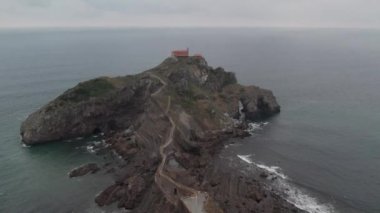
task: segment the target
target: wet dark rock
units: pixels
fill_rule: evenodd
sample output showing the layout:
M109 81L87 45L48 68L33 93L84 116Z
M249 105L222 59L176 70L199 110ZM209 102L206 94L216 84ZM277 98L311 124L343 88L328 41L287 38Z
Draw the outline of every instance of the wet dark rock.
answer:
M114 173L116 172L116 169L115 168L111 168L106 171L107 174Z
M117 197L114 195L117 195L117 192L122 189L122 187L118 185L112 185L107 188L102 192L98 195L96 196L95 201L99 206L102 206L109 205L116 201Z
M117 201L119 208L133 209L137 205L138 205L142 197L143 193L147 186L144 179L140 176L134 176L124 180L123 182L116 183L110 186L102 192L95 198L95 202L100 206L109 205Z
M241 129L235 129L233 132L233 137L240 138L242 138L250 136L250 133L245 130Z
M252 120L261 120L269 117L275 114L280 112L280 107L277 102L275 97L272 92L273 91L262 89L254 86L251 86L244 88L244 91L241 96L241 100L243 107L243 111L247 119Z
M105 168L113 164L110 162L106 162L108 163L104 163L103 168Z
M140 200L141 200L143 191L146 189L146 184L144 180L141 176L134 176L130 178L129 178L124 186L125 189L124 198L120 200L118 205L119 207L123 207L127 209L131 209L135 208L135 206L139 204Z
M263 171L263 172L260 173L260 177L263 178L268 178L269 174L268 173Z
M83 176L89 173L95 173L101 169L96 165L98 164L93 163L89 163L76 168L70 171L68 175L69 175L70 178L75 177Z
M286 213L290 212L305 213L279 196L274 192L266 189L262 183L252 178L252 176L241 171L239 168L229 167L224 164L223 159L214 159L215 161L202 171L206 176L203 178L210 181L202 186L202 190L210 192L213 199L219 203L221 209L225 212L281 212Z

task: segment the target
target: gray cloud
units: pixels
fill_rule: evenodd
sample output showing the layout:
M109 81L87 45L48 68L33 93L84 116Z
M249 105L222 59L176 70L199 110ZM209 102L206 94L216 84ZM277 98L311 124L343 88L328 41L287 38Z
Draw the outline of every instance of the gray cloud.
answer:
M235 1L227 0L147 0L0 0L0 27L67 26L139 26L143 27L188 26L279 26L286 27L290 26L299 27L367 27L380 28L380 1L376 0L239 0Z

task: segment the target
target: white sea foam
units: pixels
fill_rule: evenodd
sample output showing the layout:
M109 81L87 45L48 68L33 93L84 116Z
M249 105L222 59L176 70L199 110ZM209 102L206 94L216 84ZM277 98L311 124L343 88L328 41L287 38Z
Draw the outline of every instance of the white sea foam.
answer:
M270 174L269 178L273 180L272 185L276 192L282 197L300 209L304 210L310 213L331 213L335 212L334 208L330 205L321 203L315 198L309 195L302 190L297 187L290 184L286 175L281 172L281 168L277 166L269 166L253 162L250 155L237 155L240 159L249 164L252 164L259 168L264 170Z
M19 121L24 121L26 118L27 120L27 118L29 114L21 114L23 115L19 115L15 118Z
M93 145L87 145L86 148L88 152L92 153L96 153L95 146Z
M283 197L289 202L293 204L300 209L304 210L310 213L331 213L335 212L334 208L330 205L329 204L321 203L315 198L309 195L302 190L292 185L287 181L282 179L277 179L279 180L275 180L274 184L276 189L279 193Z
M252 135L253 134L258 130L260 130L265 126L269 124L269 122L250 122L252 123L248 123L248 127L246 131Z
M108 144L107 143L106 145L104 140L99 140L101 141L93 141L89 144L86 147L87 151L91 153L95 153L102 149L102 148L106 148Z
M22 147L25 148L30 148L31 146L24 143L22 143Z
M275 175L273 176L279 177L283 179L287 179L287 176L282 173L280 167L276 166L267 166L263 164L254 163L257 167L262 169L269 173L271 175Z
M98 146L98 147L104 144L103 143L102 141L94 141L93 144L94 146Z
M240 159L250 164L254 164L255 166L264 170L270 174L268 175L279 177L283 179L287 179L287 176L282 173L280 167L276 166L267 166L263 164L254 163L251 158L251 155L237 155Z
M253 164L253 161L250 159L251 155L237 155L240 159L250 164Z

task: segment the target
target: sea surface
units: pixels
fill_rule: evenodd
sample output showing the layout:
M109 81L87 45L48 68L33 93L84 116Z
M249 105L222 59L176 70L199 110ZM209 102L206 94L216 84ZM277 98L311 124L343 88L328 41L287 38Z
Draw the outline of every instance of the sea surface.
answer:
M100 212L93 202L95 195L113 181L103 172L69 180L67 173L71 169L84 163L93 162L103 163L105 159L88 151L87 146L91 141L79 139L31 147L22 146L19 136L19 125L29 114L77 83L98 76L112 76L133 74L155 66L168 56L172 49L189 47L191 52L203 54L211 66L220 66L235 72L241 84L253 84L273 90L282 108L282 113L265 122L252 124L253 136L226 147L223 154L229 161L233 161L243 170L250 170L252 166L263 168L276 178L269 184L288 200L311 212L361 212L376 213L380 211L380 30L340 29L287 29L254 28L250 29L34 29L0 30L0 212Z

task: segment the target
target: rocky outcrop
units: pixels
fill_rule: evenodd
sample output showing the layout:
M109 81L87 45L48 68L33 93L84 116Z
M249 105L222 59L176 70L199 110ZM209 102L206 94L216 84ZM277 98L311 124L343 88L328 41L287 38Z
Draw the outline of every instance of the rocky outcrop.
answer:
M276 113L280 113L280 107L277 103L272 91L263 89L253 86L249 86L244 88L244 92L241 94L240 98L242 105L243 109L242 110L245 114L246 118L250 120L259 120L267 118L271 116Z
M196 57L168 58L156 67L137 75L113 78L102 77L79 84L29 116L22 124L20 132L24 143L34 144L85 136L93 134L104 133L106 147L128 163L111 172L115 175L115 182L97 196L95 201L101 206L117 202L119 207L129 209L135 212L185 212L187 208L182 199L187 196L193 196L202 190L213 198L208 196L205 208L215 212L229 212L230 204L224 204L225 199L230 199L234 206L242 206L234 210L244 209L244 204L253 201L249 209L256 210L269 210L268 205L293 208L283 205L285 201L272 196L264 200L262 193L256 187L244 194L244 199L234 199L226 195L214 193L214 183L223 181L214 178L218 175L207 175L212 167L212 160L225 140L232 137L244 137L248 134L245 130L247 121L263 119L278 113L281 109L271 91L252 86L245 86L238 84L234 73L226 71L222 68L211 68L204 59ZM73 170L69 176L76 176L96 171L96 167L92 165ZM256 205L267 199L261 208ZM221 194L226 186L222 184Z
M95 173L101 169L96 165L98 164L93 163L89 163L76 168L70 171L68 175L69 175L70 178L75 177L77 177L85 175L89 173Z
M100 206L108 205L118 200L118 205L120 208L123 207L127 209L132 209L138 204L142 197L143 193L146 188L146 184L144 179L140 176L132 176L121 182L113 185L109 187L98 195L95 199L95 202Z
M159 88L160 84L156 79L144 78L143 75L138 77L129 76L121 78L100 78L79 84L29 116L22 124L20 132L23 142L27 144L34 144L85 136L102 132L107 132L126 128L132 124L144 111L144 105L152 89ZM105 85L109 85L103 89L103 92L93 92L93 88L101 89L99 85Z

